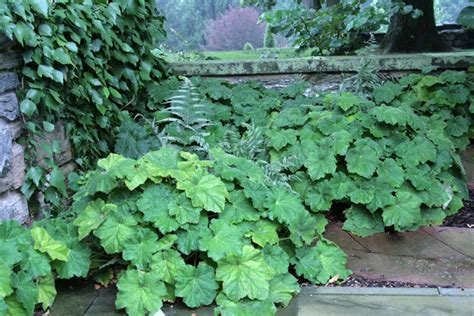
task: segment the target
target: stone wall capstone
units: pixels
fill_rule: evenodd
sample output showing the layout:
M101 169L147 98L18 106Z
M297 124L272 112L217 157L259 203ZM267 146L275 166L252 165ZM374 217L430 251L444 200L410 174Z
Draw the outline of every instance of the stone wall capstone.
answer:
M26 222L29 217L29 212L26 199L20 190L25 178L26 167L24 159L24 147L17 142L22 132L22 123L20 115L19 104L15 91L19 88L20 82L17 73L17 69L21 66L22 54L21 49L13 42L1 36L0 41L0 220L14 219L22 223Z

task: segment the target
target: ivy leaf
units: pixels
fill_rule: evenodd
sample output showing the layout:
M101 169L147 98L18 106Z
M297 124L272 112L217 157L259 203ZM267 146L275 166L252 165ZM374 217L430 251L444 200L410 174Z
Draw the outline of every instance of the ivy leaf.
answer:
M158 311L162 306L162 300L167 294L167 290L164 284L158 275L152 272L145 272L134 270L129 270L120 276L117 284L118 292L115 305L119 309L125 308L129 315L144 315L150 313L152 314Z
M210 174L207 174L203 172L198 172L177 182L177 188L185 191L186 195L190 198L194 207L202 207L207 211L219 213L223 211L224 209L226 199L229 195L225 185L220 179Z
M419 223L421 219L421 215L420 210L421 200L415 194L405 191L398 191L396 194L396 200L394 205L389 206L384 209L382 216L383 216L383 220L386 226L394 226L397 231L402 231L411 228L415 224Z
M36 104L32 101L28 99L24 99L20 104L20 111L24 114L29 118L36 112L37 108Z
M292 299L294 295L300 291L300 286L297 279L290 274L284 274L274 277L270 282L269 296L269 300L276 303L280 303L284 308L289 304Z
M129 261L133 264L139 269L143 270L150 264L152 260L153 254L160 250L158 242L158 237L155 233L150 230L145 228L141 230L137 233L137 237L132 241L125 243L123 253L122 255L124 259Z
M59 169L58 167L55 167L51 173L50 176L49 181L50 185L58 190L63 196L67 196L65 180L65 178L63 174Z
M48 17L49 4L47 0L31 0L30 3L32 9L46 18Z
M239 253L244 243L242 238L243 233L234 225L229 224L221 220L214 220L211 221L210 230L204 231L201 236L199 247L200 251L207 251L208 256L215 261L217 261L229 254Z
M173 284L177 275L179 274L181 269L185 267L185 263L179 252L175 250L171 249L169 250L161 251L155 254L152 259L151 270L158 276L163 280L168 283Z
M67 247L64 242L53 239L44 228L39 227L35 227L31 229L31 234L34 241L34 248L42 253L46 253L54 260L66 261L68 257L69 253L69 249Z
M59 83L63 84L64 82L64 76L62 72L57 70L50 66L43 65L39 65L38 68L38 73L39 77L46 77L51 79Z
M216 273L216 279L223 282L223 291L232 301L237 301L245 297L252 299L264 300L268 298L269 294L269 281L273 278L274 272L266 263L261 252L250 246L243 246L241 254L236 254L230 255L219 261Z
M144 220L150 222L164 234L174 231L180 226L176 219L170 216L169 211L169 205L173 198L171 190L166 186L162 184L147 187L141 197L137 202L138 209L144 214Z
M129 216L123 216L113 212L107 216L107 218L103 224L99 228L94 231L94 235L100 239L102 246L107 253L111 254L121 252L124 248L126 242L133 239L136 236L137 222L133 217Z
M360 206L353 206L345 212L346 219L342 228L351 232L351 233L361 237L367 237L376 233L384 232L384 225L382 217L378 214L372 214L367 210Z
M181 269L180 273L176 276L176 296L183 298L185 304L189 307L194 308L205 305L211 304L215 298L220 285L215 281L214 269L205 263L200 263L197 268L193 266L188 265Z
M355 142L355 147L350 149L347 154L345 159L347 163L347 167L349 172L357 174L364 177L369 178L373 175L379 163L379 159L381 154L378 148L378 144L373 141L369 139L360 139Z

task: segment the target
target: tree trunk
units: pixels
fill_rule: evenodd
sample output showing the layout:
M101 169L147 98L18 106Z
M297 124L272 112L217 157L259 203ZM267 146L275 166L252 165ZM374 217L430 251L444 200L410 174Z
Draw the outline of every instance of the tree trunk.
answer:
M395 14L391 19L389 27L382 43L382 47L386 52L395 53L425 52L434 51L445 51L449 49L440 37L436 29L433 0L405 0L405 5L411 5L416 9L423 11L423 15L416 19L412 18L410 14L405 15L401 14Z
M329 7L337 4L341 2L341 0L326 0L326 4L328 8Z
M304 6L310 9L314 9L317 10L321 9L321 1L319 0L303 0L303 2Z

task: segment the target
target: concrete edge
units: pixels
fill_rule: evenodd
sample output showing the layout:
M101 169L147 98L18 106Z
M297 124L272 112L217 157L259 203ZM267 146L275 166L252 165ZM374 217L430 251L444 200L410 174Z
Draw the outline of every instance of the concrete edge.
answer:
M222 60L187 62L181 62L169 63L176 75L199 76L247 76L281 74L337 73L349 73L356 72L360 69L362 60L369 60L376 64L380 71L390 72L405 71L418 71L428 66L434 66L441 70L465 70L474 64L474 51L461 51L461 52L394 55L348 56L314 57L295 58L276 60Z
M387 288L353 287L316 287L311 286L307 287L303 287L298 295L304 296L325 295L352 295L375 296L451 296L474 297L474 289L442 288Z

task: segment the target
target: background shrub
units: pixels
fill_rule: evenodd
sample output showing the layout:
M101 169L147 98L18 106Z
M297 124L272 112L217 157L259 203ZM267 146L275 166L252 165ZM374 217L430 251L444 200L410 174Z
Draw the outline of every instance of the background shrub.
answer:
M235 7L230 9L218 17L217 19L209 21L205 30L205 44L202 49L213 51L234 50L241 50L242 48L247 42L252 44L254 48L261 48L262 46L264 36L265 24L263 23L258 24L259 12L254 8L245 8Z

